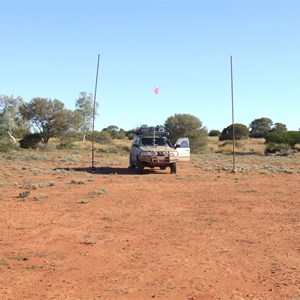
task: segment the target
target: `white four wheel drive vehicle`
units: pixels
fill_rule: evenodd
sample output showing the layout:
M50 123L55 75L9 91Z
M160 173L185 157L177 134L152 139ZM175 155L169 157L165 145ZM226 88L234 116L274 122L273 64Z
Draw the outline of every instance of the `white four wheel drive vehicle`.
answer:
M163 127L156 128L152 127L148 127L143 125L137 133L134 139L130 150L129 167L133 169L137 169L138 173L142 173L145 167L153 168L158 167L164 171L169 166L171 173L176 173L177 169L177 162L181 160L188 161L190 156L189 142L188 138L180 138L176 143L175 147L172 146Z

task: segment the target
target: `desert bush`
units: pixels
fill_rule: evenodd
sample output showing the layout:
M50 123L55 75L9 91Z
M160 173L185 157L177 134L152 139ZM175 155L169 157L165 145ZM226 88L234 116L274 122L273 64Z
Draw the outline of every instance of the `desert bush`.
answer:
M2 136L0 140L0 152L10 152L19 149L19 147L18 143L15 143L10 139L4 136Z
M282 144L268 143L265 149L265 153L266 155L271 154L277 154L275 153L282 154L288 154L289 149L290 151L290 146L286 144Z
M71 131L64 133L60 138L60 142L63 143L74 142L83 140L82 139L82 133L75 131Z
M272 144L270 143L277 144L281 144L291 146L289 147L294 148L296 144L300 143L300 131L285 131L287 132L281 131L271 131L273 132L269 132L265 137L266 142Z
M130 152L130 146L126 145L116 145L116 146L119 150L119 152L128 153Z
M110 133L106 131L100 131L102 132L97 131L94 131L94 141L99 143L102 144L111 144L112 142L112 137ZM87 140L91 141L92 139L92 137L90 133L88 136L87 134Z
M233 144L233 141L231 140L228 140L224 141L221 145L220 143L219 147L225 147L229 145L231 145L232 148ZM236 141L235 142L235 146L237 149L241 149L244 145L242 142Z
M72 142L70 141L65 141L63 142L62 142L56 146L57 149L62 150L80 150L80 147Z
M34 201L39 201L43 200L47 198L47 196L43 194L38 194L40 195L36 195L31 199Z
M234 130L235 138L236 140L247 139L249 136L249 130L245 125L237 123L238 124L234 124ZM231 140L233 140L233 125L227 126L229 127L224 128L219 138L220 141Z
M211 137L218 136L218 138L221 134L222 133L218 130L211 130L208 135Z
M81 204L86 204L91 202L91 200L89 199L83 199L78 202Z
M28 155L24 155L21 159L20 157L20 160L25 161L38 160L42 160L47 159L47 156L34 153Z
M84 243L86 245L92 245L96 244L96 241L91 237L89 236L85 238Z
M42 140L42 138L40 134L38 133L34 133L32 134L26 135L23 139L19 141L20 145L21 148L30 149L35 149L39 146L38 145Z
M103 188L96 190L92 190L89 194L90 197L94 198L100 195L104 195L108 193L108 190L104 188Z
M126 132L126 136L129 140L133 140L133 139L135 135L137 130L136 129L132 129L127 131Z
M116 144L118 145L113 145L105 147L102 147L98 149L98 152L101 153L118 154L120 155L129 153L130 149L131 148L127 145L121 145Z
M53 144L49 144L50 143L46 144L39 144L38 149L41 151L46 151L44 152L48 151L52 151L56 149L56 146Z
M71 179L71 184L78 184L78 185L82 184L86 184L86 181L82 179L73 179L72 181Z

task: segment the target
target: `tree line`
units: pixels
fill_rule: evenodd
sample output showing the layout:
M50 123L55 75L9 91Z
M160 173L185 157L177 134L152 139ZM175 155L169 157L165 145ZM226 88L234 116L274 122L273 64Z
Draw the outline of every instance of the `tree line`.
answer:
M237 123L224 128L222 132L217 130L213 130L209 132L209 136L218 136L220 141L231 140L235 139L240 140L250 138L264 138L267 143L279 144L283 144L287 145L292 148L294 148L296 144L300 144L300 131L288 131L288 130L285 124L277 122L278 123L274 123L270 118L263 117L254 120L250 123L249 127L243 124Z
M98 103L94 106L92 94L81 92L75 102L75 110L70 110L65 108L64 103L57 99L52 99L37 97L27 103L20 97L0 95L0 135L9 137L15 144L18 138L21 147L26 148L34 148L39 143L47 144L50 138L60 138L63 143L68 143L76 140L80 140L84 141L93 139L97 142L105 144L110 142L114 139L132 139L137 129L125 130L115 125L111 125L105 128L101 131L96 131L92 132L92 125L94 114L97 115ZM282 123L275 123L269 118L262 118L256 119L250 123L249 127L242 124L238 124L230 125L221 131L212 129L209 133L206 128L198 118L189 114L176 114L167 118L164 125L173 144L180 137L186 137L190 138L191 152L198 153L206 149L208 136L218 136L220 141L229 140L233 140L233 134L237 140L249 138L265 138L267 142L278 143L284 143L293 147L300 142L299 137L300 132L288 131L286 125Z
M0 95L0 135L10 137L12 141L16 143L17 138L22 148L34 148L40 143L47 144L51 138L60 138L64 144L71 141L80 140L84 141L93 139L97 142L104 143L109 143L113 139L130 139L134 136L136 129L132 129L127 131L115 125L111 125L105 128L101 131L92 131L92 122L94 117L97 113L98 104L94 107L92 94L81 92L75 102L75 110L70 110L65 108L64 103L57 99L52 99L36 97L27 103L20 97ZM167 119L164 125L169 133L171 141L174 143L178 137L186 136L190 138L191 147L195 153L206 148L207 140L207 130L202 123L197 117L186 114L176 114Z

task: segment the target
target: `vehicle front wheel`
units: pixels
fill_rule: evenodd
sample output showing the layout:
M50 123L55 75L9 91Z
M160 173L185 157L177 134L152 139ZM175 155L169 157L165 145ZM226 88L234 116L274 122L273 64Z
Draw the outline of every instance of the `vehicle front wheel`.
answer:
M170 166L171 175L172 174L176 174L177 168L177 167L176 163L172 163Z
M135 165L133 162L132 157L131 159L131 155L130 154L129 161L129 168L131 169L135 169L136 166Z
M138 157L137 158L136 164L138 173L141 174L143 173L144 167L143 163L140 161Z

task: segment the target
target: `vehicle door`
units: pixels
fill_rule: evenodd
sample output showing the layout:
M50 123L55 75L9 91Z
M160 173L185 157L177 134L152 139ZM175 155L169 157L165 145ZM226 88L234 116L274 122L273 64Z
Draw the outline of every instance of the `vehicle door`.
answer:
M139 137L136 137L134 140L132 145L131 146L131 158L134 163L136 163L136 159L139 153L139 139L140 141Z
M189 161L190 159L190 152L189 139L187 138L180 138L176 141L175 146L176 150L178 153L178 161Z

